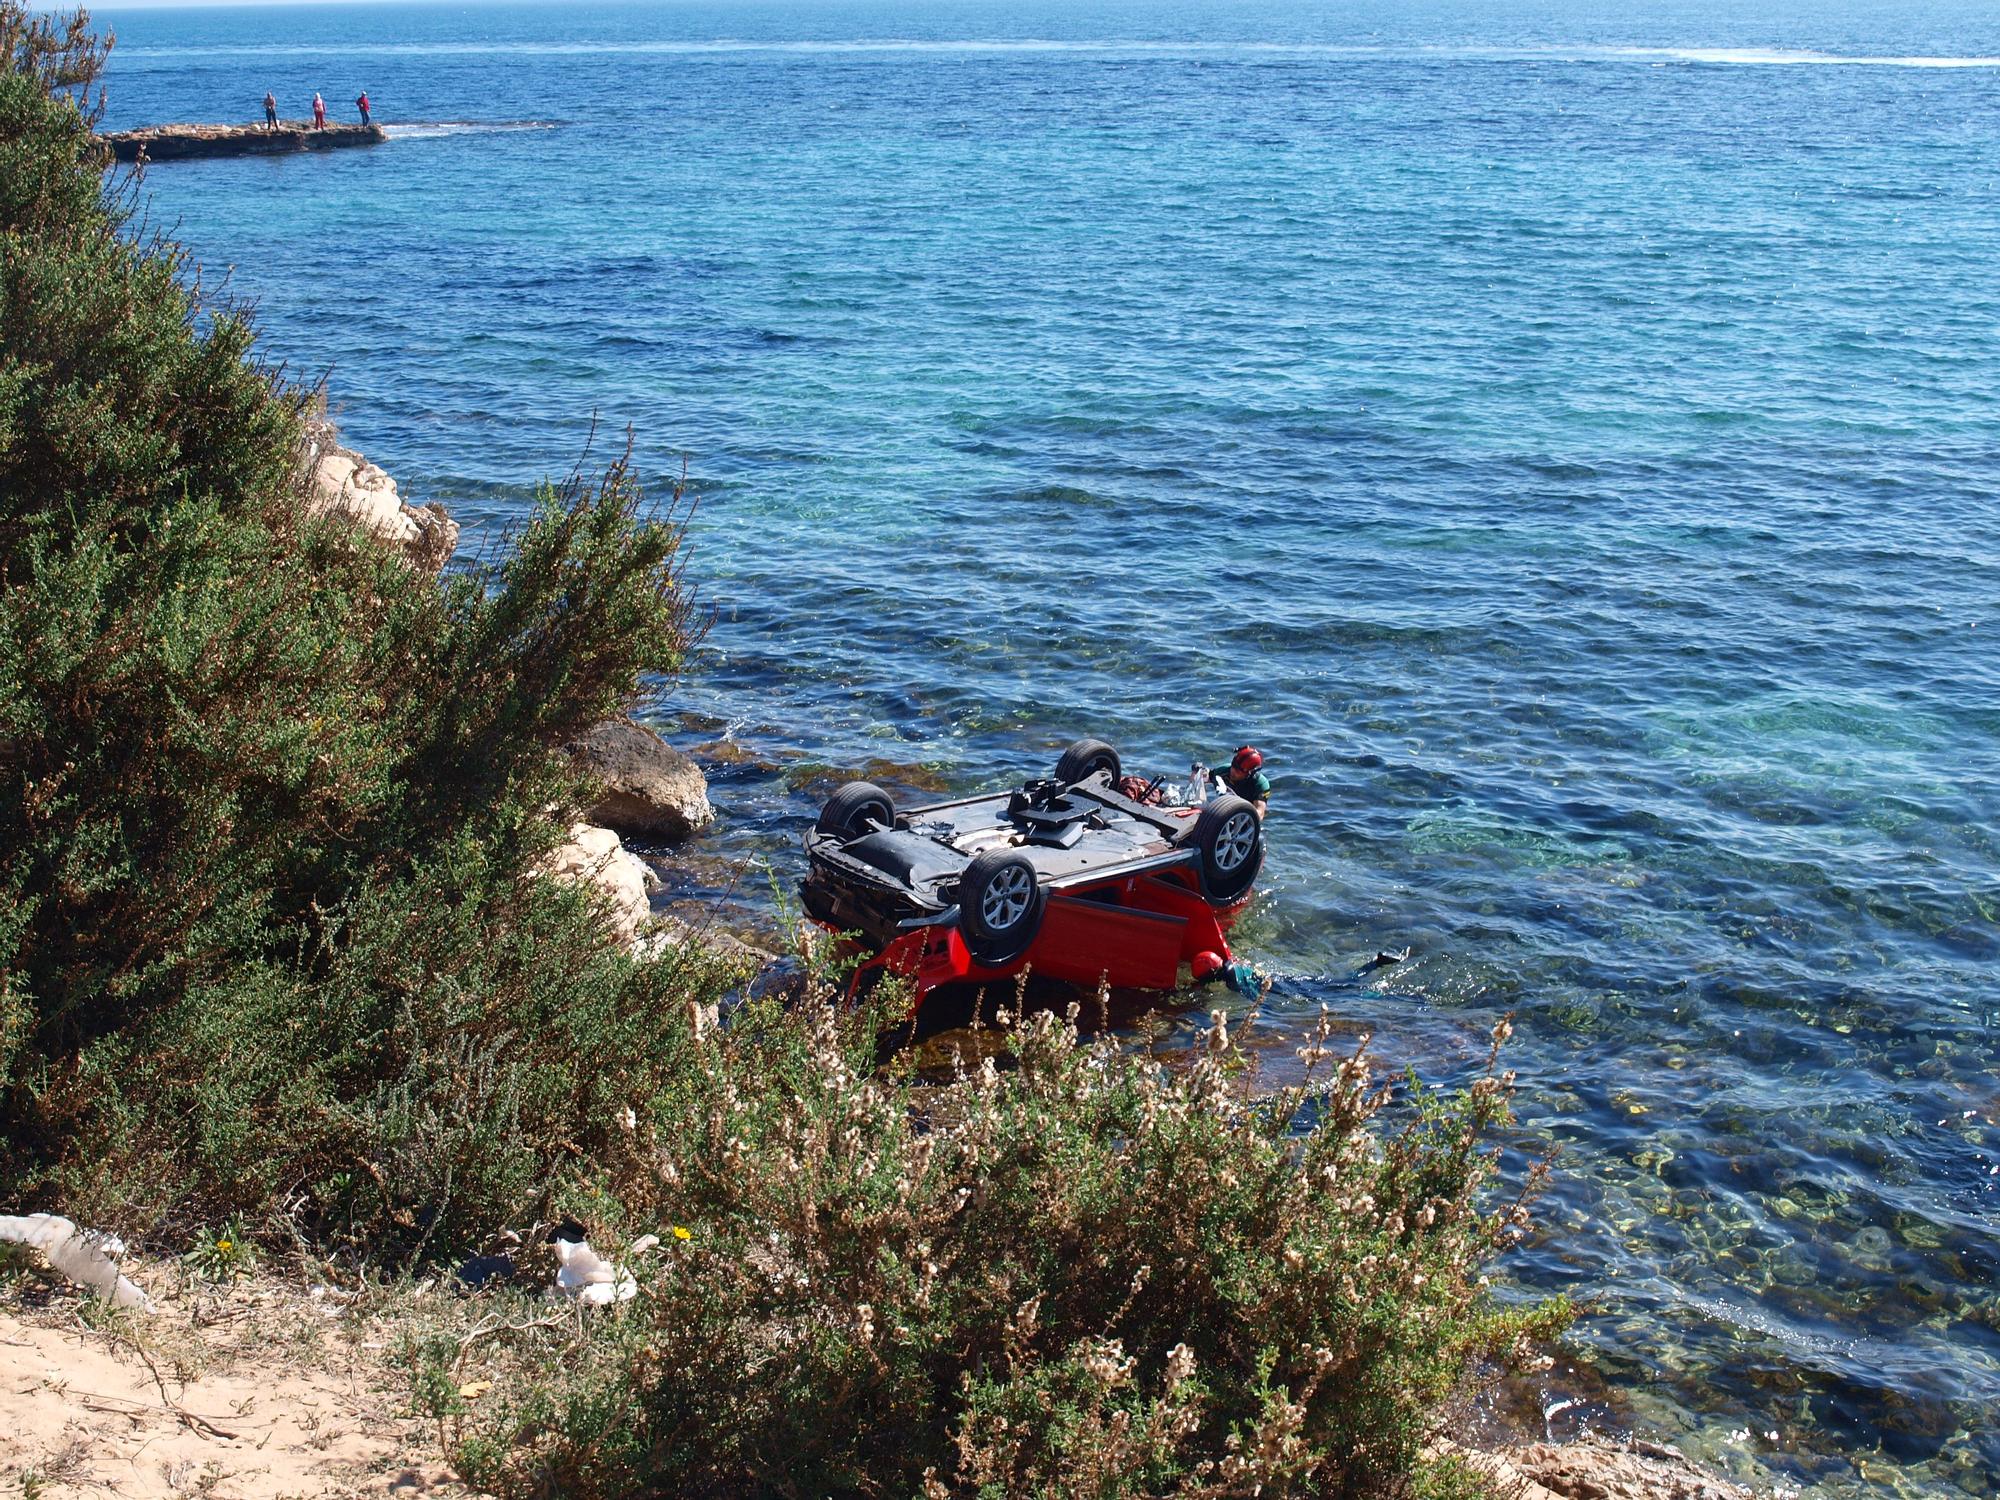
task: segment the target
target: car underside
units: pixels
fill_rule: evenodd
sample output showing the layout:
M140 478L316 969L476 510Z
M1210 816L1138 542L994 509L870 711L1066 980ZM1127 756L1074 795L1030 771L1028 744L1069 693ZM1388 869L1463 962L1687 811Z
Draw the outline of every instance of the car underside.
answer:
M1117 753L1102 741L1082 740L1065 751L1052 776L1030 780L1016 790L898 810L881 789L859 781L836 790L805 840L810 868L800 893L808 916L859 943L870 955L862 967L902 975L913 982L916 1003L942 984L1003 980L1027 971L1076 984L1162 990L1176 986L1183 964L1229 959L1226 930L1249 897L1263 857L1262 823L1251 804L1229 795L1199 806L1166 807L1122 776Z

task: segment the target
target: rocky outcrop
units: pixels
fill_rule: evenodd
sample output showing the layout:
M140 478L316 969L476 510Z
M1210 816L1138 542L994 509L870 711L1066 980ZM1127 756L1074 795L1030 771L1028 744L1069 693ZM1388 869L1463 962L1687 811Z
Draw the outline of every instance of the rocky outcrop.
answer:
M1563 1443L1540 1442L1495 1452L1470 1452L1465 1456L1494 1482L1496 1493L1520 1500L1751 1500L1750 1490L1705 1471L1674 1449L1642 1441L1618 1443L1594 1435Z
M678 844L715 821L703 772L691 760L670 747L653 731L630 721L616 720L599 725L571 748L581 765L604 785L601 798L587 813L590 820L642 839Z
M401 551L413 565L433 574L440 571L456 549L460 528L438 503L414 508L401 499L395 479L356 452L340 445L334 428L322 417L308 421L304 454L304 505L310 515L341 515Z
M173 124L107 134L102 138L120 162L162 162L174 160L278 154L374 145L388 140L381 125L335 124L315 129L306 122L282 122L275 130L264 125Z
M624 848L617 832L581 822L571 825L568 841L550 854L543 868L552 877L594 885L607 901L613 927L621 943L634 947L651 922L650 892L659 885L658 878L644 862Z

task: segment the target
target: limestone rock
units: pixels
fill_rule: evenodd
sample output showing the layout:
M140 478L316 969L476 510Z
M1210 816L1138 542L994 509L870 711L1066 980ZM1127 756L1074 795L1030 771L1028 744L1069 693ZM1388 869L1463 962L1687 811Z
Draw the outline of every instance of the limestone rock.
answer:
M709 923L695 924L669 912L656 917L652 931L639 947L642 954L661 955L680 949L690 948L713 957L747 973L757 973L778 962L777 956Z
M1544 1442L1528 1444L1495 1453L1471 1452L1465 1455L1494 1481L1497 1493L1519 1496L1519 1500L1750 1500L1750 1490L1702 1469L1678 1451L1642 1440L1619 1444L1594 1435L1564 1443Z
M383 126L334 123L316 128L303 121L284 123L274 130L262 122L240 125L192 124L167 125L107 134L103 139L119 162L162 162L176 160L325 150L379 144L389 139Z
M665 744L655 732L626 720L612 720L598 726L572 747L581 764L604 784L604 794L588 814L592 820L637 837L677 843L708 826L715 818L703 772L688 758Z
M618 835L609 829L581 822L571 826L569 841L552 852L543 868L555 878L594 884L609 902L614 928L621 942L636 947L640 934L651 922L650 892L658 885L658 878L644 862L624 848Z
M309 515L341 515L404 553L413 564L433 574L441 570L456 548L460 529L439 504L413 507L402 501L395 479L357 453L338 444L333 427L321 418L308 422L304 459L306 470L304 505Z

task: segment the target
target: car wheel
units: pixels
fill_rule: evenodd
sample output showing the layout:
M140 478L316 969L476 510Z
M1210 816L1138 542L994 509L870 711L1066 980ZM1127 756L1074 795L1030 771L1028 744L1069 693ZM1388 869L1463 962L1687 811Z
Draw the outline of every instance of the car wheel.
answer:
M1073 785L1101 772L1107 773L1110 783L1115 787L1121 778L1122 768L1118 753L1110 744L1094 739L1081 739L1070 745L1060 757L1055 770L1055 779L1065 785Z
M1025 855L1007 850L988 850L975 857L960 880L958 897L960 929L972 958L984 967L998 967L1014 961L1026 953L1040 928L1046 896L1039 884L1033 864Z
M1189 839L1199 851L1203 893L1213 903L1226 904L1241 898L1251 887L1260 872L1264 849L1262 824L1253 805L1238 796L1224 795L1204 805Z
M893 804L888 795L872 783L851 781L837 789L823 806L816 825L819 832L845 838L856 837L871 831L871 825L892 826L895 818Z

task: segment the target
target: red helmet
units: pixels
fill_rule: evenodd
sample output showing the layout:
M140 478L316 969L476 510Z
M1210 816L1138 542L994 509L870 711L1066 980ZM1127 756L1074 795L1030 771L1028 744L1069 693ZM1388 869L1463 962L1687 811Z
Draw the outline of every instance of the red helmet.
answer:
M1262 766L1264 758L1259 750L1246 744L1235 751L1231 764L1232 771L1241 774L1257 771Z

